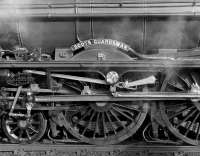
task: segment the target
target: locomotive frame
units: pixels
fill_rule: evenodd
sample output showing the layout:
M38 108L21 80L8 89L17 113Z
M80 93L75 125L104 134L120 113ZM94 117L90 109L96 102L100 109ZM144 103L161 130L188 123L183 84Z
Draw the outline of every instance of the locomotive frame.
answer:
M69 17L75 17L74 24L75 39L76 43L69 48L65 49L56 49L54 57L48 53L42 53L41 49L29 49L17 46L15 50L0 49L0 76L1 92L0 90L1 125L3 129L3 133L12 143L30 143L41 140L44 137L48 137L50 140L64 142L70 140L69 135L74 140L91 144L102 145L119 143L134 135L137 131L142 132L144 140L148 142L177 143L181 140L192 145L199 145L200 133L200 126L199 122L200 116L199 97L200 99L199 59L199 48L167 54L141 54L132 49L129 45L117 40L101 38L94 38L81 41L78 35L78 18L89 16L87 11L92 10L89 15L90 19L90 28L93 35L93 21L92 17L101 17L106 14L98 14L98 8L102 9L104 7L103 3L67 3L68 9L73 8L74 12L70 14L64 9L61 15L58 10L63 8L59 5L54 6L53 4L44 9L47 5L41 4L43 13L39 14L33 9L39 9L38 7L30 9L32 12L22 14L25 17L29 16L33 18L38 18L45 21L47 11L48 13L48 19L52 17L60 21L63 15L65 20ZM121 15L115 11L129 11L128 5L135 5L145 9L139 13L143 16L147 14L144 10L155 3L147 4L144 6L138 2L134 3L108 3L115 9L113 14L108 13L105 15L109 17L116 16L130 16L130 14L125 13ZM193 9L198 6L198 1L190 6L190 2L180 2L186 6ZM22 42L19 25L17 25L19 43L23 46ZM147 117L149 120L144 129L139 130ZM23 4L22 8L18 5L15 9L27 9L27 4ZM82 14L78 11L84 8L84 4L86 9L86 13ZM132 9L131 15L138 14L137 10ZM58 12L57 14L52 13L52 9ZM2 8L6 9L10 5L6 5ZM153 15L158 14L151 10ZM160 15L166 14L161 12Z

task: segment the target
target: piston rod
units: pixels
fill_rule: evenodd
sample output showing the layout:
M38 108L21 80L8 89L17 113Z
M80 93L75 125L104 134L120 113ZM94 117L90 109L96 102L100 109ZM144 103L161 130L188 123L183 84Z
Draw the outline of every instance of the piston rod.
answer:
M165 92L141 92L129 93L115 92L117 93L113 93L113 95L101 94L103 95L61 95L43 96L35 96L35 102L66 102L75 101L73 102L84 101L124 101L147 100L155 100L159 101L166 100L200 100L200 94L188 93L183 93Z

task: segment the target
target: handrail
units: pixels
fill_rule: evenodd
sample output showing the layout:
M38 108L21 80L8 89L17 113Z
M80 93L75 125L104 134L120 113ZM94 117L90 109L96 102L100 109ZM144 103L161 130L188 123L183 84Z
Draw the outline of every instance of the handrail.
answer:
M91 1L94 4L118 4L116 3L125 4L143 3L149 4L154 3L199 3L200 1L200 0L92 0L94 1L88 0L55 0L22 0L3 0L5 1L0 1L1 6L3 4L16 4L14 5L27 4L31 5L38 4L91 4Z

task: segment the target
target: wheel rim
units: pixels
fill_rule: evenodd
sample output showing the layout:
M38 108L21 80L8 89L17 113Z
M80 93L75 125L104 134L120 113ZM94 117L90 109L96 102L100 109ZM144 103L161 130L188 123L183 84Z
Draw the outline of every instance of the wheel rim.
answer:
M3 129L8 138L12 140L13 142L30 143L31 143L40 139L44 134L46 129L47 123L42 113L34 113L30 118L20 117L9 117L8 115L4 116L3 121Z
M128 104L124 102L121 104L117 103L105 102L99 103L93 103L80 105L71 107L71 109L76 111L65 113L68 114L67 120L70 124L69 130L75 137L79 139L83 142L87 142L87 143L100 145L111 144L115 144L120 142L126 139L135 133L140 126L143 122L146 116L148 109L148 105L143 103L139 104Z
M162 102L160 103L160 107L161 115L164 120L165 123L169 129L175 136L189 144L198 145L200 144L200 108L199 110L200 101L194 100L189 100L187 101L172 101ZM162 86L161 91L165 91L186 92L194 92L196 93L200 91L198 87L200 84L200 80L198 76L198 73L194 71L190 72L185 71L181 70L183 71L179 71L171 73L166 77Z

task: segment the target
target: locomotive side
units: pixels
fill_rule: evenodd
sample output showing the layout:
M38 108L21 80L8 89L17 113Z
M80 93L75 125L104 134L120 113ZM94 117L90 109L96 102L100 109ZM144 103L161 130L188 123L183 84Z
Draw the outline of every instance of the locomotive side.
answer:
M129 138L138 132L143 134L143 139L149 142L178 143L180 139L190 144L198 145L200 137L200 127L199 123L200 115L199 109L200 87L199 70L200 66L199 62L198 33L190 34L193 30L198 28L198 18L194 18L192 12L184 11L199 4L189 2L176 3L182 8L177 15L172 17L166 14L165 10L151 10L147 14L145 10L159 4L152 1L144 5L140 1L130 2L115 2L111 1L103 2L56 1L51 0L47 3L39 0L34 2L2 2L2 11L7 11L12 15L10 20L0 11L2 32L0 36L1 52L0 50L1 120L2 132L12 143L31 143L41 140L46 137L53 141L66 142L75 141L101 145L119 143ZM168 14L176 14L176 10L172 10L174 3L166 1L164 5L168 5ZM184 13L188 13L189 17L185 18ZM177 50L189 48L191 50Z

